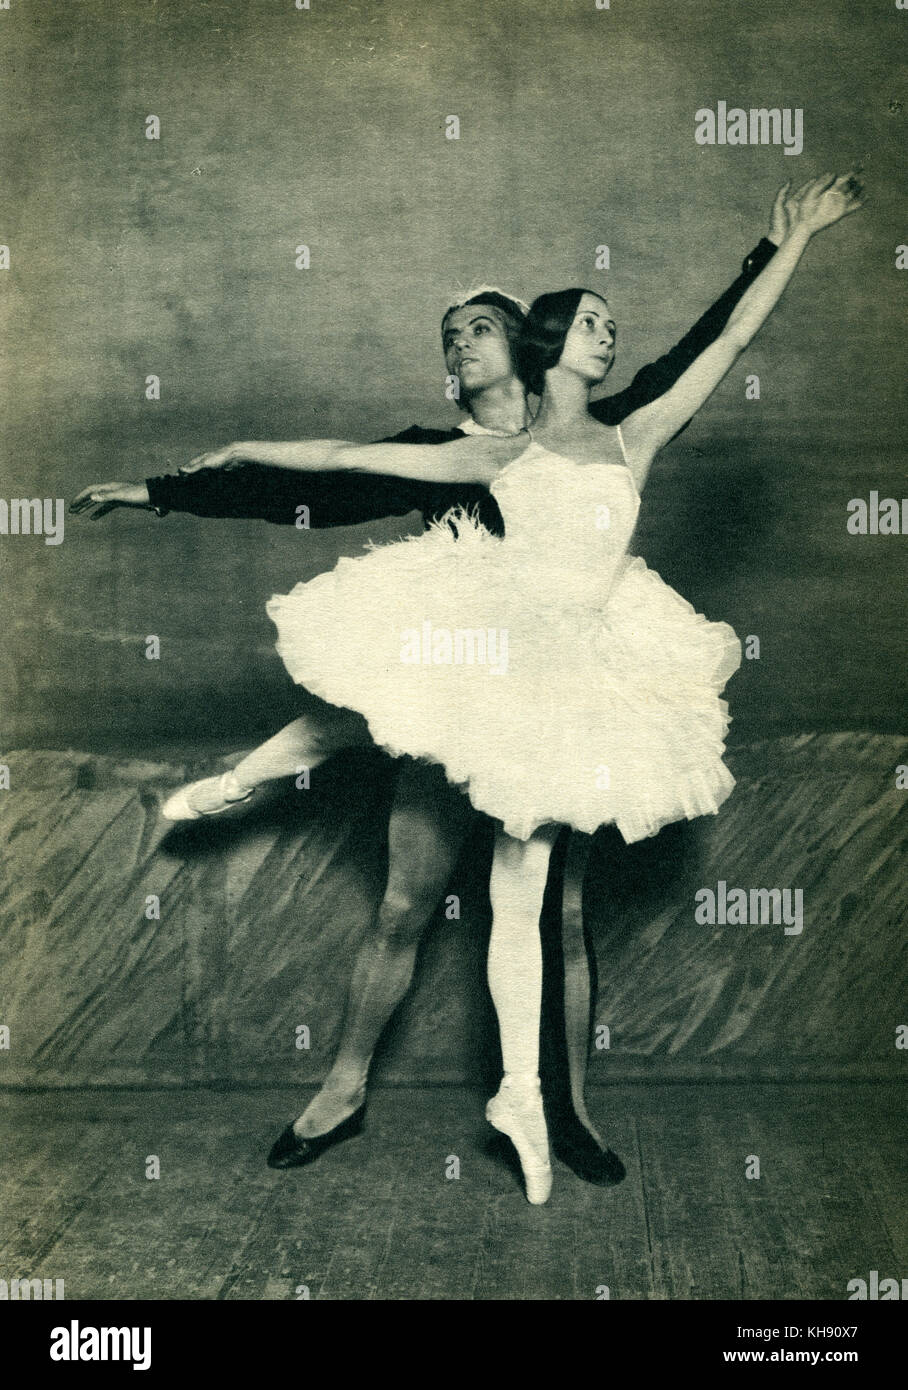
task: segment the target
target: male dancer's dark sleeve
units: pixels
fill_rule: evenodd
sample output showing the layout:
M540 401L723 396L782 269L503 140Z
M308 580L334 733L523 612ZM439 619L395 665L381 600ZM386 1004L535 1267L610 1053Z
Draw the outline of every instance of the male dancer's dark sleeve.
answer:
M743 294L768 262L777 249L776 244L764 237L744 261L741 274L671 350L656 361L643 367L623 391L604 397L590 405L590 413L604 424L615 425L634 411L651 402L667 392L700 354L718 337Z
M298 525L301 505L308 508L308 529L347 526L418 511L426 518L440 516L453 505L477 509L488 528L500 533L503 528L497 506L486 488L429 482L342 470L307 472L248 463L231 468L147 478L150 504L161 515L174 510L207 517L261 519L277 524ZM664 394L704 349L717 338L746 289L778 248L765 237L744 261L741 274L669 353L642 368L625 390L593 402L589 411L604 424L616 424L635 410ZM377 442L440 444L463 436L459 430L433 430L415 426Z
M195 473L168 475L146 479L151 505L161 515L174 510L208 517L261 519L277 524L300 525L301 507L308 508L307 529L357 525L368 521L420 511L425 516L439 515L454 505L474 506L480 504L486 489L345 470L306 471L273 467L250 462L227 469L205 469ZM459 429L441 430L425 429L415 425L402 432L377 442L439 444L463 437Z

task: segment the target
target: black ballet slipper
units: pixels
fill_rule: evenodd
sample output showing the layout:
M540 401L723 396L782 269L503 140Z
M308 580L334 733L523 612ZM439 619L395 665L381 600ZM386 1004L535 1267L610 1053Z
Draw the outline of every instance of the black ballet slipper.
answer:
M292 1124L288 1125L275 1142L267 1158L267 1165L278 1170L307 1165L319 1157L325 1150L359 1134L362 1130L366 1105L365 1101L356 1111L335 1127L324 1134L312 1137L300 1138L295 1134Z
M556 1157L582 1179L596 1185L606 1186L618 1184L626 1177L626 1169L620 1158L610 1149L602 1149L583 1124L575 1119L572 1123L551 1132L550 1139L552 1150Z

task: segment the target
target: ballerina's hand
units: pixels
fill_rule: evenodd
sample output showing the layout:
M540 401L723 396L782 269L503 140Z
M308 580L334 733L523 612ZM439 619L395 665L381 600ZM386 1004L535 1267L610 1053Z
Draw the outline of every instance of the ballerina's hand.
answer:
M228 469L237 465L236 447L233 443L218 450L204 453L195 457L187 464L179 466L178 470L179 474L189 474L205 470Z
M788 207L788 201L791 185L790 179L777 192L770 215L770 223L768 238L778 246L782 243L789 230L790 222Z
M787 200L792 229L801 226L812 235L864 207L863 186L857 169L837 177L829 173L807 183Z
M92 520L97 520L119 506L138 507L147 509L151 506L147 487L144 482L113 482L91 485L78 494L70 505L69 511L75 514L90 511Z

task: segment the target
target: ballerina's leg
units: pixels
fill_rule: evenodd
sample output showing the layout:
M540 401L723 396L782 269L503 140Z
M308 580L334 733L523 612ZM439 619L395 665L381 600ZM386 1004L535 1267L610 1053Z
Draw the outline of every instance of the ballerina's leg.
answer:
M243 758L232 771L237 784L244 789L252 789L267 781L298 774L301 768L314 768L342 748L372 742L363 718L353 711L325 704L320 708L294 720Z
M535 1204L546 1201L551 1185L548 1140L539 1082L539 1037L542 985L542 952L538 926L552 846L558 830L546 826L526 841L518 841L500 831L497 837L490 884L493 919L488 961L489 986L498 1019L504 1072L501 1088L486 1110L490 1122L513 1140L523 1167L528 1199Z
M366 722L358 713L319 701L306 714L292 721L271 738L246 755L233 769L223 774L186 784L165 802L161 812L168 820L191 820L225 811L233 804L247 799L257 787L268 781L295 775L315 767L343 749L373 743Z

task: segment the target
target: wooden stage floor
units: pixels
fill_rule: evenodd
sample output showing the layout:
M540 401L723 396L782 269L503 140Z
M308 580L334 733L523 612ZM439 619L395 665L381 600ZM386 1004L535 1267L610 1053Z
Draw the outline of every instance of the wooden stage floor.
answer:
M587 1185L558 1163L551 1202L539 1209L527 1205L506 1150L497 1149L478 1092L458 1087L375 1088L364 1133L301 1170L274 1173L263 1162L269 1145L307 1098L301 1088L0 1091L0 1126L4 1135L0 1204L1 1278L64 1278L66 1299L286 1300L302 1297L349 1300L595 1300L604 1284L611 1299L845 1299L847 1282L877 1269L880 1279L908 1275L908 1206L904 1199L905 1087L889 1083L741 1084L719 1083L612 1085L593 1090L591 1112L629 1169L622 1185L603 1189ZM761 1178L745 1178L746 1159L759 1155ZM160 1159L160 1179L145 1177L147 1156ZM445 1178L453 1155L461 1161L459 1179Z

